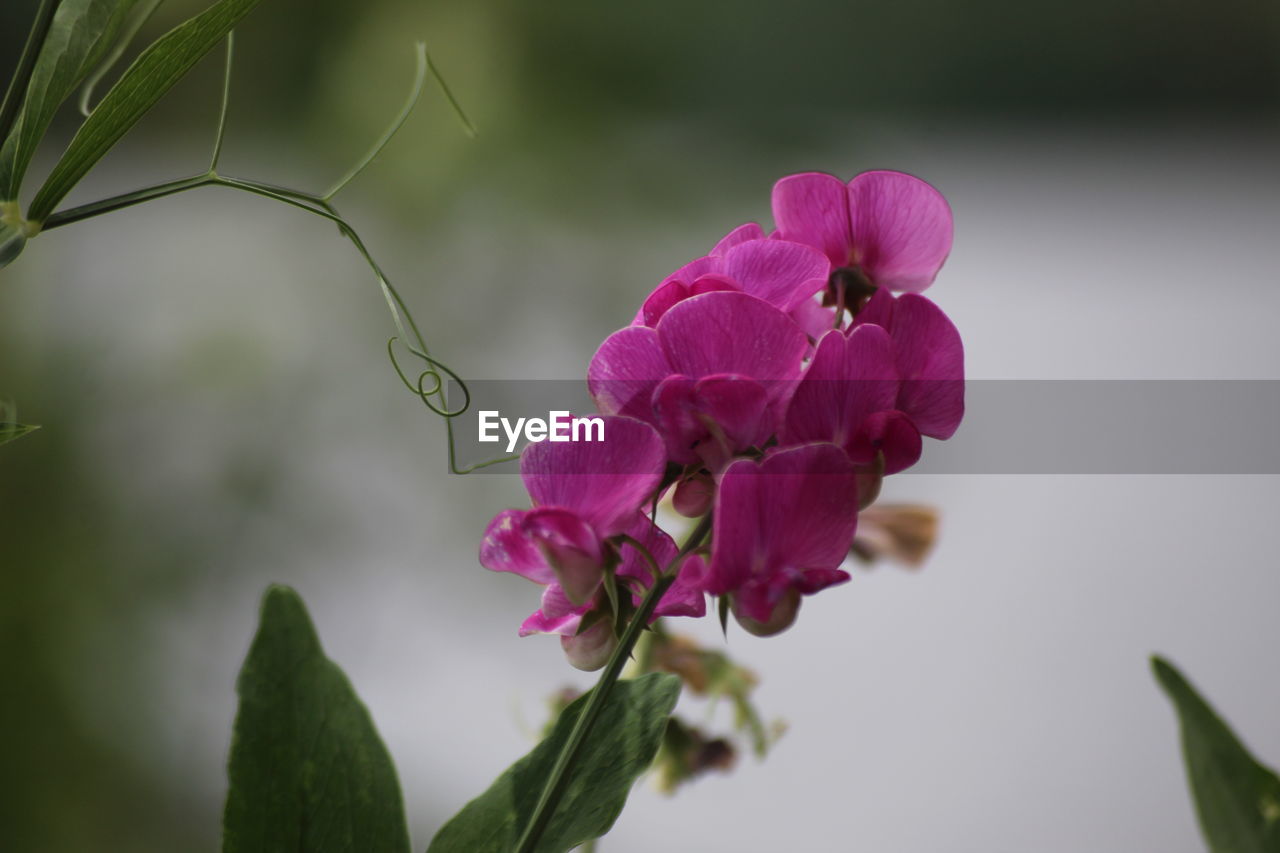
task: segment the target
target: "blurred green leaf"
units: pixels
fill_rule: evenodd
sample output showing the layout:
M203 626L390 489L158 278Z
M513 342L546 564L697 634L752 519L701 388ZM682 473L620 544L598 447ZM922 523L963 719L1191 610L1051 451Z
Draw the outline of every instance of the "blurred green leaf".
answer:
M0 422L0 446L17 439L38 429L40 426L4 422Z
M26 238L20 226L0 222L0 269L2 269L14 260L24 250Z
M325 657L301 598L289 587L271 586L262 603L260 626L236 685L240 698L229 764L230 787L224 815L223 853L269 851L402 853L410 848L402 798L393 764L367 712L339 667Z
M42 223L62 199L88 172L163 95L230 32L236 24L257 6L260 0L221 0L204 12L178 26L144 50L105 96L82 126L32 202L27 219Z
M668 673L650 673L634 680L617 682L585 742L558 806L536 848L541 853L561 853L606 833L621 812L633 782L651 765L680 691L680 679ZM576 721L590 697L590 691L570 704L562 713L549 737L505 771L486 792L473 800L441 828L431 843L427 853L510 853L532 815L545 782Z
M16 200L23 179L35 152L58 108L101 61L116 42L122 26L138 0L62 0L55 13L32 72L25 96L13 130L0 149L0 200Z
M1175 667L1159 657L1153 657L1152 666L1156 679L1175 705L1180 719L1185 763L1202 831L1213 853L1277 853L1280 849L1280 782L1275 773L1255 760L1226 724Z

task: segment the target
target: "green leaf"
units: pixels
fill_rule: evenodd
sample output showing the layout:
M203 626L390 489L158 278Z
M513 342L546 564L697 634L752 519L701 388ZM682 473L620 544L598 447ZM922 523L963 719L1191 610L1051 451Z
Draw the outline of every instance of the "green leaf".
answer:
M105 96L79 130L33 201L27 217L34 222L43 222L65 196L88 172L163 95L230 32L236 24L257 6L260 0L221 0L204 12L178 26L144 50Z
M1202 831L1212 853L1277 853L1280 849L1280 782L1275 773L1255 760L1226 724L1175 667L1159 657L1152 657L1152 665L1155 676L1176 707L1180 719L1185 763Z
M105 56L114 44L126 19L139 0L61 0L34 66L21 109L12 131L0 149L0 200L16 201L23 178L38 146L58 109Z
M0 269L4 268L19 256L25 247L26 239L22 226L0 221Z
M236 685L240 698L229 763L230 787L224 815L223 853L270 851L401 853L410 849L402 798L392 762L367 712L339 667L325 657L300 597L288 587L271 586L263 599L260 626Z
M652 763L680 691L680 679L668 673L651 673L634 680L617 682L582 748L559 805L536 849L540 853L561 853L606 833L620 814L633 783ZM427 853L511 853L535 808L544 783L591 693L586 693L563 711L549 737L505 771L486 792L473 800L439 830Z
M7 422L0 422L0 446L17 439L38 429L40 426L33 425L29 425Z

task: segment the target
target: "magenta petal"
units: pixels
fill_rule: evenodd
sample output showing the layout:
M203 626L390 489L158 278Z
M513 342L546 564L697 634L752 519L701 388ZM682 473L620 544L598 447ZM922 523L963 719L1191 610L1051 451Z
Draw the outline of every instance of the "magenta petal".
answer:
M818 340L828 331L834 328L835 320L835 309L831 307L825 307L816 299L805 299L788 313L791 318L812 340Z
M698 380L694 389L694 396L698 407L716 427L720 435L712 435L728 446L724 448L726 455L763 443L775 431L776 425L770 421L769 395L764 386L751 378L733 374L718 374Z
M868 465L874 464L877 454L883 454L884 461L883 475L895 474L912 466L919 460L922 450L921 434L911 419L902 411L883 411L872 414L864 420L849 449L850 458L857 464Z
M922 434L939 439L947 439L956 431L964 415L964 357L962 340L954 325L939 308L926 298L915 294L904 294L895 305L891 332L897 365L903 383L897 407L909 415Z
M749 240L762 239L766 236L758 223L750 222L739 226L731 231L717 243L710 254L714 256L721 256L732 247Z
M950 252L953 234L953 222L949 206L941 194L926 182L906 174L893 171L873 171L860 174L849 183L848 192L852 239L856 254L854 260L870 277L876 285L897 291L920 292L930 285Z
M686 558L682 564L675 583L664 595L655 609L654 616L689 616L700 617L705 615L706 602L702 587L704 568L700 558ZM655 525L648 517L638 514L627 533L644 545L660 569L665 571L678 554L678 549L671 537ZM618 577L637 579L646 589L652 585L652 573L648 563L632 545L624 545L621 550L622 559L617 569ZM633 601L638 606L641 602L641 596L635 595Z
M822 173L801 173L782 178L775 184L772 194L772 210L777 227L776 238L806 244L823 252L834 267L849 265L852 239L847 188L843 182L833 176Z
M759 462L743 459L730 465L721 477L714 519L712 557L708 581L709 592L720 594L734 591L749 583L787 586L798 571L837 569L846 557L856 527L857 497L857 470L842 449L830 444L814 444L771 453Z
M728 250L724 255L722 273L738 284L742 291L760 298L785 312L791 311L806 299L824 288L830 273L830 263L823 253L813 247L796 242L760 239L741 243Z
M694 395L696 381L686 376L676 374L666 378L654 389L651 406L655 421L665 441L668 457L673 461L683 465L696 461L695 445L707 435L707 428L699 413L698 405Z
M588 390L600 411L608 415L620 415L652 421L651 397L654 389L660 381L673 372L669 366L655 330L644 326L630 326L612 334L602 343L593 357L588 369Z
M521 637L536 633L544 633L571 636L576 633L582 617L588 608L584 606L573 605L558 585L552 584L543 591L541 608L529 616L522 624L519 633Z
M820 339L815 355L790 401L782 430L782 443L788 445L815 442L831 442L848 449L866 418L872 413L895 407L899 391L890 336L878 325L860 325L847 336L837 330L830 331Z
M543 507L528 512L522 522L527 535L543 553L554 574L555 579L569 600L577 604L584 604L597 590L603 578L604 554L602 544L592 527L571 511L558 507Z
M505 510L494 517L487 527L482 539L479 558L481 565L490 570L515 573L537 583L546 584L554 582L555 576L543 553L527 534L523 523L528 511L520 510Z
M537 442L527 446L521 457L521 475L535 506L558 507L571 510L594 528L597 535L604 538L614 535L633 512L652 496L665 470L666 454L662 439L652 427L642 421L616 416L604 416L604 441ZM636 331L649 331L639 327L630 327Z
M653 327L667 310L690 295L688 286L683 282L672 279L667 281L654 290L645 300L633 324Z
M788 381L799 376L801 361L808 348L808 339L786 314L764 301L744 293L714 292L692 297L673 307L661 320L657 330L660 343L673 372L697 378L719 373L741 374L761 381L774 380Z
M893 311L897 300L887 288L878 288L858 313L855 319L856 324L875 324L887 329L892 329Z
M737 291L742 290L736 283L721 274L707 274L696 279L689 287L689 296L698 295L704 293L726 291Z

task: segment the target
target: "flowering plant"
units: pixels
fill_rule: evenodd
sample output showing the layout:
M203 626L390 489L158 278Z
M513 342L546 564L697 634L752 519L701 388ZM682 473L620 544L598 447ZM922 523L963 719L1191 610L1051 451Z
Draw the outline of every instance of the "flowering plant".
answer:
M930 184L902 172L872 170L847 181L820 172L784 176L772 192L773 229L744 223L640 295L631 323L604 338L584 371L600 437L530 443L518 459L530 507L498 511L480 536L479 561L486 569L518 575L541 588L539 607L519 624L519 635L554 634L573 667L602 673L586 695L560 694L543 740L438 830L430 852L564 851L593 843L613 826L636 778L653 768L667 792L706 771L728 769L737 755L732 736L710 735L673 714L679 693L728 699L756 755L763 755L781 731L764 723L751 700L757 677L725 654L668 631L664 619L704 617L711 596L726 634L730 616L749 633L767 638L796 626L804 598L851 581L850 564L887 558L919 566L935 538L937 514L925 507L877 503L882 480L919 462L927 439L948 440L964 418L964 351L957 328L926 295L952 248L952 218L948 204ZM451 425L471 404L466 385L431 353L405 304L350 223L337 210L335 198L383 149L409 114L433 65L420 44L414 88L404 108L366 156L324 193L306 192L220 173L231 74L232 32L260 0L220 0L143 49L93 108L91 93L156 7L159 0L39 0L30 33L0 105L0 269L14 262L40 234L120 209L206 186L227 187L292 206L337 225L373 271L396 328L387 346L399 379L445 422L454 474L513 459L457 467ZM260 625L240 675L223 829L223 851L408 851L409 839L395 766L344 672L325 656L302 601L294 591L273 585L263 600ZM1280 849L1280 778L1255 760L1173 665L1156 658L1153 671L1180 714L1189 776L1206 839L1215 852ZM98 201L62 208L68 194L178 80L218 44L225 44L228 62L212 155L204 172ZM27 206L19 198L34 157L60 106L79 88L84 121ZM35 431L0 400L0 446ZM475 133L437 73L435 77L469 133ZM402 364L404 350L424 367L415 377ZM455 379L463 398L452 405L445 389Z

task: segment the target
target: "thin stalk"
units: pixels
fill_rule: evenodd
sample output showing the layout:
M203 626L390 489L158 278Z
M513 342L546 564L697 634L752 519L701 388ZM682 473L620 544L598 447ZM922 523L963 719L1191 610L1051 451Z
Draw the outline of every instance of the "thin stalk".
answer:
M211 185L219 182L215 175L203 174L167 182L109 198L71 208L51 214L42 224L42 230L48 230L163 197L199 187Z
M662 596L674 582L679 565L688 554L700 544L710 530L711 518L707 515L699 523L660 577L655 581L623 634L574 726L545 784L532 816L516 847L516 853L532 853L545 830L568 783L569 771L629 658L640 635Z
M370 165L397 133L409 117L420 98L429 63L425 45L420 42L416 45L417 57L417 67L409 96L396 117L372 147L352 168L320 197L326 202L331 200L366 168ZM437 78L447 97L451 98L438 74Z
M0 105L0 141L6 139L12 130L25 95L38 56L47 35L60 0L41 0L29 34L13 76L6 91L3 101Z
M234 30L227 34L223 82L215 140L209 169L210 173L216 173L223 147L225 135L227 116L229 108L231 79L234 55Z

